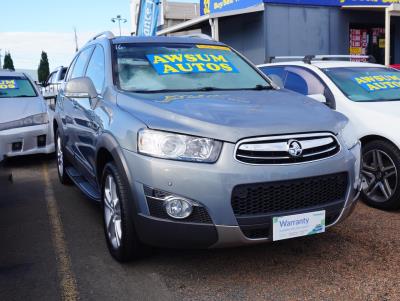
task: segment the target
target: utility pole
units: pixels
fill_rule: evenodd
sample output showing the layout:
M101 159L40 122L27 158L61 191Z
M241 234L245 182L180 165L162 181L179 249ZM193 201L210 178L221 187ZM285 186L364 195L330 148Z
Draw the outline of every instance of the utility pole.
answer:
M77 53L79 49L78 46L78 41L76 27L74 27L74 34L75 46L75 50Z
M121 15L117 15L116 17L111 19L112 22L114 23L118 22L119 28L119 34L121 37L121 22L124 23L128 22L127 21L127 19L121 17Z

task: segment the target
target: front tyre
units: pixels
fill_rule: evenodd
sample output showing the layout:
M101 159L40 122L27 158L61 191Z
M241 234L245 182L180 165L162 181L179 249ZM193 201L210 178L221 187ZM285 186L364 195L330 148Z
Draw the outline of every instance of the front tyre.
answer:
M117 261L122 262L129 261L140 255L141 245L135 231L132 214L128 209L129 196L128 198L128 188L124 183L121 175L114 163L107 163L104 169L102 179L102 196L103 212L104 230L108 248L111 254Z
M362 171L367 183L367 187L362 192L364 202L373 207L385 210L392 210L400 208L400 150L388 141L375 140L368 143L363 147L362 154L363 158Z

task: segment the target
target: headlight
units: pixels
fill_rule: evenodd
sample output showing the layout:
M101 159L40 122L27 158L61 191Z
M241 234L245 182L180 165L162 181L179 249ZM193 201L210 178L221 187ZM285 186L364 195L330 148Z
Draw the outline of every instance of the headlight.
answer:
M222 146L222 142L207 138L196 137L146 129L144 129L139 131L138 138L138 152L142 154L148 155L161 158L188 161L212 163L218 159Z
M49 122L47 113L41 113L39 114L33 115L25 118L8 122L4 123L0 123L0 131L17 128L32 126L38 125L45 124Z
M342 138L345 143L347 148L350 149L354 147L358 142L359 140L355 129L351 122L348 122L345 126L340 132L340 134Z

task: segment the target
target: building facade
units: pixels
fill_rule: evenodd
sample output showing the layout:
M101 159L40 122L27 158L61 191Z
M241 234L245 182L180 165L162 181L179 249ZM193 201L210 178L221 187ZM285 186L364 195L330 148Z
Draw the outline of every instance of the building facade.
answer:
M400 16L400 0L327 0L323 1L309 0L243 0L233 1L211 0L201 0L201 7L202 17L161 30L158 34L171 34L184 30L199 28L203 33L210 34L215 38L230 45L243 53L255 63L262 63L275 56L293 56L317 54L335 54L373 55L379 63L393 64L400 63Z

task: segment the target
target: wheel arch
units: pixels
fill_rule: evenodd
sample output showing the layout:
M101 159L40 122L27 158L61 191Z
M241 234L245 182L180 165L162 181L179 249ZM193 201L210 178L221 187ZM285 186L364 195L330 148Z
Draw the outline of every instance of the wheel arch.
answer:
M99 189L102 185L101 180L104 166L108 163L112 162L117 166L118 170L122 173L122 177L125 184L128 188L129 195L133 202L128 202L131 207L128 212L138 212L137 209L135 194L133 190L133 177L129 168L127 162L120 146L115 137L108 133L105 133L98 138L96 156L96 166L96 177ZM137 219L134 217L135 221Z
M391 144L397 148L398 149L400 148L391 140L383 136L379 135L367 135L363 137L360 140L363 146L368 143L372 141L381 140L381 141L385 141Z

